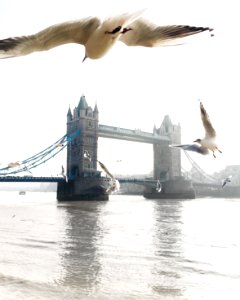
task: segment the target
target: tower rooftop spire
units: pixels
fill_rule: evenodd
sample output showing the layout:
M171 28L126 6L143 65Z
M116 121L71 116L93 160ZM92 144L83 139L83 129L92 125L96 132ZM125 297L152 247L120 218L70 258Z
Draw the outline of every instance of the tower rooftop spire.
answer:
M78 107L79 110L83 109L87 109L88 105L86 99L85 100L85 95L82 95L79 102Z

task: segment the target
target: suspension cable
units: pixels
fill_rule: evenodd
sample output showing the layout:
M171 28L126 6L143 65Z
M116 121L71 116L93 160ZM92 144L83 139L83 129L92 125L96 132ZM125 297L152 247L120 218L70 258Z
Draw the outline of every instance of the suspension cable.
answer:
M206 179L209 181L216 183L217 181L214 177L208 174L195 162L187 152L187 151L184 150L184 153L188 159L194 169Z
M8 165L4 168L0 168L0 175L4 175L15 174L22 172L28 171L34 168L46 162L54 157L66 148L68 144L72 142L80 133L80 129L77 129L76 131L69 135L66 134L51 145L43 150L34 155L33 155L28 158L21 161L18 166L14 167L12 167Z

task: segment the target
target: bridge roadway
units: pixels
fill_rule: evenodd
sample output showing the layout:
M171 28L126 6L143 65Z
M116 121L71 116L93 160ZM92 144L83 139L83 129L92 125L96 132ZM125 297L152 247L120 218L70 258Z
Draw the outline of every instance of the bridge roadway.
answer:
M25 176L0 176L0 182L64 182L66 179L62 177L43 177ZM121 183L129 183L142 184L147 185L156 186L157 182L157 180L149 180L130 178L122 178L117 180Z
M134 130L117 127L110 126L106 125L103 125L99 124L98 131L98 133L99 137L117 139L132 141L146 143L152 143L150 144L157 143L161 143L164 141L168 142L170 141L169 137L165 136L156 135L153 133L146 132L142 131L139 129L134 129Z
M62 177L56 176L51 176L47 177L47 176L43 177L39 176L40 177L30 176L12 176L6 175L4 176L0 176L0 182L62 182L66 181L66 179ZM147 185L156 186L158 180L150 179L146 179L126 178L117 178L117 180L121 183L129 183L142 184ZM193 186L197 188L197 187L206 188L217 188L221 187L221 184L217 183L207 183L193 182Z
M0 182L63 182L66 180L62 177L43 177L25 176L0 176Z

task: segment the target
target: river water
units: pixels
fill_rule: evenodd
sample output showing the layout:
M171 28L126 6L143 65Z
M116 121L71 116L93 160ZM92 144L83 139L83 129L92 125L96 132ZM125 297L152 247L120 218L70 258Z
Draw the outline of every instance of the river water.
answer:
M140 300L151 299L186 299L190 300L207 299L240 300L240 199L224 199L204 198L192 200L149 200L139 196L111 196L109 201L103 202L92 201L61 203L56 202L56 193L28 193L19 196L17 192L0 192L0 300L77 299L119 300L126 299L136 299Z

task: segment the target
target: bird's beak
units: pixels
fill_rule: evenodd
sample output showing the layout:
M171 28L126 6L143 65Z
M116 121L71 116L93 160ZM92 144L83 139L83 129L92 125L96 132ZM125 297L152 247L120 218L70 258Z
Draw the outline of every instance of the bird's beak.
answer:
M87 56L85 53L84 59L83 57L82 63L86 60Z

